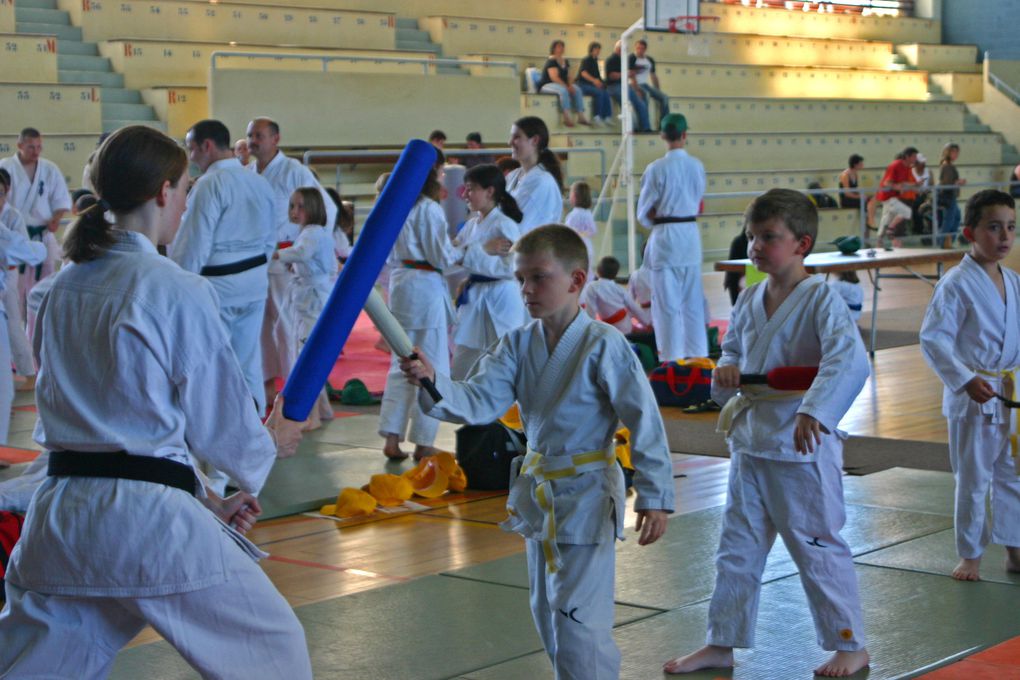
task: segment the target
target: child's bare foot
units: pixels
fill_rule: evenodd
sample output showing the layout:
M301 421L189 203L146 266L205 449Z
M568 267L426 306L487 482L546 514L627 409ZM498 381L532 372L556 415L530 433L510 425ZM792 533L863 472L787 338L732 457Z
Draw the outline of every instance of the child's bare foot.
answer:
M1020 573L1020 547L1011 547L1007 546L1006 549L1007 553L1006 562L1006 571L1013 573Z
M981 559L977 558L973 559L962 558L952 573L952 577L957 580L966 581L976 581L980 580L979 571Z
M683 674L709 668L730 668L734 666L733 648L708 645L691 654L673 659L665 663L663 667L664 672L671 674Z
M869 665L870 659L868 652L863 649L856 651L838 651L824 664L814 671L815 675L827 677L845 677L853 674Z
M421 461L423 458L436 455L438 451L435 447L418 445L413 452L413 457L415 461Z
M409 458L408 454L401 450L399 446L399 437L395 434L387 434L385 437L385 442L383 450L384 455L389 459L394 460L403 460Z

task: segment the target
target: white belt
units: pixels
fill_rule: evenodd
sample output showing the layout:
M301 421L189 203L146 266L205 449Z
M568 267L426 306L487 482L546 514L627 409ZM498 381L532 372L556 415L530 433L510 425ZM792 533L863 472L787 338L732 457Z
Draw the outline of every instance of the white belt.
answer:
M529 448L521 465L520 475L534 478L536 482L535 491L539 506L544 516L541 541L548 573L554 573L562 567L562 562L556 542L556 525L554 496L551 481L575 476L583 473L604 469L616 462L615 442L604 450L591 451L565 456L545 456ZM507 506L509 514L515 514L514 508Z

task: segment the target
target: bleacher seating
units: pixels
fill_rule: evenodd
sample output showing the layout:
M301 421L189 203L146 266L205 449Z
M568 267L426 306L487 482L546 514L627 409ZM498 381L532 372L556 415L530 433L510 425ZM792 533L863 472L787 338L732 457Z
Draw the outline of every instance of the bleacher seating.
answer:
M15 10L13 2L0 2L0 33L16 33L16 25Z
M64 175L66 181L70 187L77 187L81 186L82 171L89 156L96 147L99 137L98 133L90 134L52 134L43 129L43 156L58 165ZM0 133L0 157L12 156L16 151L17 133L12 134Z
M58 83L57 54L57 40L51 36L0 34L0 45L2 43L3 65L1 78L6 82L25 83Z
M190 127L196 122L208 117L209 105L206 87L174 87L157 87L141 89L141 94L145 104L152 107L167 126L167 134L177 138L183 138ZM235 136L240 137L244 130L237 128Z
M912 66L921 70L933 72L966 72L977 73L981 71L981 66L977 61L977 47L973 45L952 45L911 43L896 45L896 51Z
M76 85L22 83L0 83L0 108L4 113L0 118L0 132L15 133L28 126L35 127L45 132L74 134L89 133L99 134L102 129L100 93L99 88Z

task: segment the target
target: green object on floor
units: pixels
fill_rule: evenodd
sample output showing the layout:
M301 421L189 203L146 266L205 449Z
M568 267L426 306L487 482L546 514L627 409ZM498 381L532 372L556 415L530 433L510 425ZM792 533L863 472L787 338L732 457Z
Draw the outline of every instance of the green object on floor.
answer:
M380 403L380 400L371 394L364 383L359 379L355 378L347 381L344 385L339 395L339 399L343 404L352 405L371 405Z

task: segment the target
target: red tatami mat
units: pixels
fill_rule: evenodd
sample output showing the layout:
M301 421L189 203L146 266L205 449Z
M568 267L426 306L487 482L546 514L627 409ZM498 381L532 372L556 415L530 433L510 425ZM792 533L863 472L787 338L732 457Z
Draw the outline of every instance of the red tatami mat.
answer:
M389 369L390 354L382 352L373 347L381 336L363 311L359 316L344 347L343 352L330 373L329 381L334 389L340 390L349 379L357 378L364 382L369 392L382 392L385 387L386 375Z
M958 662L921 676L922 680L999 680L1020 678L1020 636L970 656Z
M30 462L36 459L40 452L38 450L17 448L17 447L0 446L0 462L11 464L16 464Z

